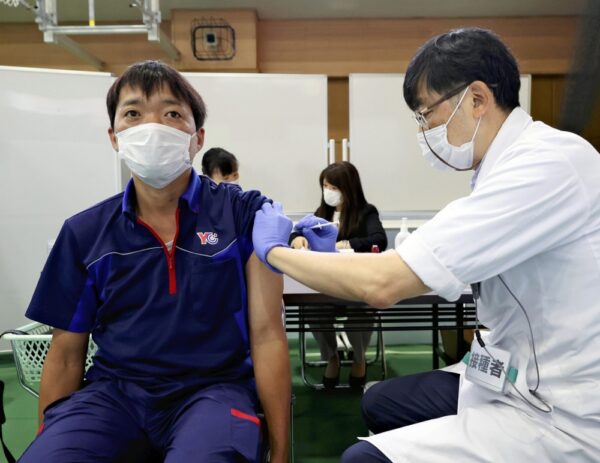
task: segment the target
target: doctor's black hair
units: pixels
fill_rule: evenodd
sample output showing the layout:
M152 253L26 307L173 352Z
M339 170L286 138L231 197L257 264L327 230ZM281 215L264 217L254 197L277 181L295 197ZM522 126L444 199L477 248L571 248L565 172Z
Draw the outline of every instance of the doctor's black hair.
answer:
M189 105L191 109L197 130L203 127L206 116L206 107L202 98L194 88L177 70L166 64L155 60L147 60L130 65L121 76L117 78L108 91L106 101L111 128L114 128L116 110L119 100L121 89L126 86L141 89L146 97L150 96L165 84L177 99Z
M516 60L508 48L496 34L489 30L478 28L465 28L450 31L432 38L422 46L411 60L406 71L403 89L405 102L413 111L419 109L423 104L418 97L419 90L437 93L441 96L457 88L463 84L467 85L476 80L486 83L490 88L499 107L505 110L512 110L519 105L520 74Z
M211 178L215 170L219 170L222 176L226 176L238 171L238 160L233 154L222 148L216 147L206 151L202 159L202 173Z

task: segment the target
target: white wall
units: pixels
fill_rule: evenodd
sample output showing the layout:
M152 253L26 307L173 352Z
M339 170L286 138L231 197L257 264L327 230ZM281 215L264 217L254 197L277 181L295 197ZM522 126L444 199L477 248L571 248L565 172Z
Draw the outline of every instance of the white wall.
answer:
M211 147L221 147L233 153L240 162L240 184L245 189L258 189L264 194L283 204L287 213L303 213L314 210L320 202L320 190L318 184L318 175L327 164L327 77L322 75L236 74L210 74L186 73L185 75L199 92L207 104L208 116L205 126L206 130L205 145L194 161L195 169L201 173L201 155Z
M451 201L469 194L472 172L439 172L432 168L422 156L416 138L417 128L411 112L403 98L404 74L351 74L349 80L350 146L350 160L359 170L368 201L376 205L383 215L401 215L406 212L438 211ZM531 86L531 76L527 75L521 78L520 102L523 108L529 113Z
M104 103L107 90L112 82L110 74L0 67L0 213L0 322L0 331L18 327L27 322L24 315L48 252L48 241L55 239L65 218L117 192L116 159L107 135L109 123ZM7 343L2 341L0 348L7 348Z
M24 315L48 252L48 242L55 239L64 219L120 191L129 177L127 169L121 170L107 134L109 123L104 98L114 78L111 74L0 67L0 181L0 234L0 331L19 327L26 323ZM201 155L208 147L221 146L235 153L240 161L241 183L245 189L255 188L285 205L286 211L300 213L314 210L319 200L318 175L327 163L327 80L325 76L234 74L186 74L188 78L204 98L208 107L205 147L195 160L195 167L200 172ZM7 347L7 342L1 341L0 349Z

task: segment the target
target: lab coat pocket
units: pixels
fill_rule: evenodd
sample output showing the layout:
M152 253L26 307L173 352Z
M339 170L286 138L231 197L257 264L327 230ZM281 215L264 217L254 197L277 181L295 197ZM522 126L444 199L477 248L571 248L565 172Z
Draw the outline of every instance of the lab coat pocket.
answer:
M231 426L231 444L235 451L241 455L247 462L258 462L260 453L261 443L261 432L260 419L254 414L244 412L235 408L231 408L230 416Z

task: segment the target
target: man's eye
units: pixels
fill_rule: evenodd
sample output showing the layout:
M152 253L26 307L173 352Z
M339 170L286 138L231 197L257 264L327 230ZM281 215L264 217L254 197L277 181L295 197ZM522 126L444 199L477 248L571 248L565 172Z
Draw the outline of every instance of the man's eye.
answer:
M139 112L134 110L129 110L125 112L124 116L127 117L135 117L139 115Z
M176 111L169 111L167 114L168 116L173 118L177 118L181 117L180 113L179 113Z

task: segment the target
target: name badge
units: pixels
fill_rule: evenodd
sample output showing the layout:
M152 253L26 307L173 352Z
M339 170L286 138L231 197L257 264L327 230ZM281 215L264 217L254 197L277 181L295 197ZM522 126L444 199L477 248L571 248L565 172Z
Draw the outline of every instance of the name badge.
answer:
M507 351L494 347L486 346L486 348L481 347L475 339L471 346L471 351L464 356L463 361L467 365L466 372L466 379L474 383L500 393L508 394L508 383L515 383L518 372L517 369L510 367L511 353Z

